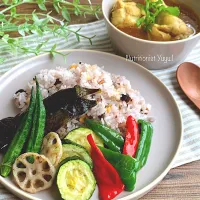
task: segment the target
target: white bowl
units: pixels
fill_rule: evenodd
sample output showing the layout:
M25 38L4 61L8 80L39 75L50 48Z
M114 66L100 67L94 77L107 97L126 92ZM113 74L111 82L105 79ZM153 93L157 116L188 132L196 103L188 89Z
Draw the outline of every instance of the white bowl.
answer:
M110 18L111 10L116 0L103 0L102 7L103 13L108 31L113 46L117 53L130 59L130 60L135 57L138 63L149 69L163 69L167 68L172 67L179 64L184 61L187 56L197 44L200 38L200 33L196 34L196 35L186 39L177 41L162 42L154 41L150 41L137 38L129 35L123 32L118 29L110 22ZM200 5L199 0L177 0L177 2L183 3L189 7L200 17Z

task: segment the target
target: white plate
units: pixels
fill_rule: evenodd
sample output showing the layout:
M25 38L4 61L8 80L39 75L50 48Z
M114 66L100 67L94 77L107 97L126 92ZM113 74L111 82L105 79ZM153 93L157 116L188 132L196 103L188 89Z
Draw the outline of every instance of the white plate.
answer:
M71 50L67 51L63 51L66 53L71 52L67 57L67 64L61 56L57 56L53 61L48 54L36 57L20 64L3 76L0 80L0 119L10 116L14 116L17 112L13 105L12 96L18 89L25 88L27 82L33 78L40 70L46 68L50 69L59 66L68 67L70 64L79 62L79 61L91 64L98 64L98 66L105 66L105 70L109 71L109 72L126 76L131 82L132 88L139 90L146 100L148 102L152 105L152 110L151 115L155 117L153 140L149 157L147 164L137 175L137 182L135 190L132 192L122 192L117 198L122 200L136 199L145 194L159 183L167 173L172 166L172 163L180 146L182 135L182 122L178 108L172 96L166 87L154 76L147 70L135 63L129 62L122 58L117 56L105 53L85 50ZM0 177L0 182L12 192L22 199L29 199L58 200L61 198L55 185L54 188L37 194L31 195L19 189L11 180ZM98 191L96 190L91 200L98 200Z

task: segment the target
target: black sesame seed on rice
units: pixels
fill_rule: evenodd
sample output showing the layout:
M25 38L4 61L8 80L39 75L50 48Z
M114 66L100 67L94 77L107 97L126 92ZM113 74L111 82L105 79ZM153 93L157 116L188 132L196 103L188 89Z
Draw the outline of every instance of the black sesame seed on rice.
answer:
M63 83L58 79L55 80L57 81L53 84L56 85Z
M121 101L125 101L127 104L130 100L131 102L131 99L129 95L127 93L126 95L122 94L120 99Z
M15 92L15 94L20 93L26 92L25 93L27 92L23 89L19 89L19 90Z

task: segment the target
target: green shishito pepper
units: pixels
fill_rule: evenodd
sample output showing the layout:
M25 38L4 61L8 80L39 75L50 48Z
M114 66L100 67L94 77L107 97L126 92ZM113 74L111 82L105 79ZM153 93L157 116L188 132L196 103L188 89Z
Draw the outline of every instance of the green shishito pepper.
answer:
M129 191L133 191L136 181L136 169L138 165L138 161L130 156L118 153L108 149L98 146L99 150L100 149L104 156L111 165L116 169L119 174L121 179L125 186L125 190Z
M147 122L143 120L138 120L138 122L141 126L140 140L139 143L135 158L139 161L139 166L137 167L137 171L138 171L146 164L148 157L150 149L152 138L153 132L153 128L151 124L152 123Z
M116 152L120 152L123 147L124 143L124 139L119 133L103 124L100 123L94 120L89 119L85 119L85 122L88 127L100 137L108 148Z

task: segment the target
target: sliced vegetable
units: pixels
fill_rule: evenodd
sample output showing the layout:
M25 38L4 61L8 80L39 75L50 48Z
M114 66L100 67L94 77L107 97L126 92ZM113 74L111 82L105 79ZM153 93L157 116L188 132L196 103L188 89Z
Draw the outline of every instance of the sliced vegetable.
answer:
M151 124L152 123L147 122L143 120L139 120L138 123L141 124L141 130L140 139L137 152L136 153L136 158L140 163L138 169L139 170L145 165L148 158L148 157L150 150L151 143L152 139L153 132L153 128Z
M46 128L45 130L49 132L52 131L56 131L61 127L74 118L78 117L82 115L88 111L90 109L95 106L96 106L96 101L92 100L85 99L78 97L77 98L75 101L65 105L65 107L62 107L54 113L51 113L47 114L47 119Z
M53 132L50 132L44 137L41 150L41 154L45 155L51 162L55 168L59 163L63 152L62 143L57 133Z
M85 162L79 159L75 158L68 158L65 163L59 169L59 171L57 177L57 182L58 188L63 199L66 200L89 200L93 193L95 189L96 185L96 181L89 165Z
M1 120L0 121L0 152L4 154L5 154L7 150L10 143L14 137L15 134L18 127L18 124L20 124L20 115L15 116L17 117L11 117L5 118Z
M82 160L89 164L90 167L93 168L93 163L91 158L89 154L85 148L80 146L81 145L69 144L63 144L62 146L63 152L62 156L60 160L60 162L65 159L69 157L77 156L78 157Z
M130 155L131 157L135 157L136 152L138 147L139 139L139 133L138 124L136 120L131 116L128 116L126 123L127 130L126 131L126 137L123 149L123 154Z
M33 123L31 132L30 137L28 141L27 148L26 152L31 152L40 153L42 141L44 136L45 123L46 119L46 111L43 102L43 97L42 97L39 84L36 78L36 102L34 114L33 119Z
M112 150L117 152L121 152L121 148L115 144L112 140L109 139L104 135L100 132L96 131L95 133L102 139L107 147Z
M50 96L45 99L44 100L44 104L47 111L47 114L55 113L62 108L67 107L65 106L73 107L74 104L77 99L81 97L81 98L86 96L90 94L93 94L99 91L98 89L90 89L81 87L77 85L75 87L71 88L64 89L57 92Z
M24 144L28 137L31 130L32 123L32 119L35 105L35 94L33 89L32 87L30 104L28 110L28 111L24 116L16 133L6 153L3 158L0 169L1 169L1 175L5 177L6 177L10 174L12 167L12 166L15 161L15 160L20 154L23 148Z
M76 143L82 146L89 152L90 152L91 148L87 140L87 136L91 133L94 139L96 144L100 146L104 146L103 143L102 139L97 136L93 131L87 128L78 128L76 129L75 129L68 133L68 135L64 138L70 140L71 140L71 141Z
M76 94L80 97L84 97L88 95L94 94L100 92L100 89L85 88L78 85L77 84L74 88L76 92Z
M45 134L46 134L52 131L56 131L70 120L71 120L80 116L87 112L90 109L96 105L96 101L82 98L87 95L95 93L99 91L98 89L91 89L83 88L79 86L75 86L74 88L70 88L59 91L50 96L43 101L46 111L46 121ZM27 112L22 113L14 117L10 117L0 120L0 152L6 153L8 147L15 135L18 128L23 117Z
M85 161L80 158L81 157L75 156L71 156L73 157L68 157L63 160L59 163L58 172L60 168L60 167L66 163L67 162L73 160L81 160L85 162Z
M112 166L116 169L119 174L121 178L121 179L125 185L125 189L128 191L132 191L135 187L136 179L136 169L138 166L138 161L130 156L121 154L102 147L99 147L99 148L108 162L112 164Z
M87 136L88 142L90 143L91 147L91 156L94 164L94 168L93 170L97 183L99 190L99 195L101 200L107 200L112 199L114 198L124 190L124 185L120 178L119 174L118 173L114 167L105 159L102 153L96 145L94 140L93 139L92 134L91 134Z
M19 186L22 189L27 192L32 193L36 193L51 187L56 174L56 170L55 169L49 160L49 159L42 155L36 154L38 153L33 153L29 152L21 155L18 157L13 165L13 175L16 182ZM28 161L31 158L35 159L33 163Z
M85 122L88 127L93 130L94 134L95 133L101 138L108 148L114 151L120 152L120 151L123 147L124 143L124 139L123 138L119 133L112 129L94 120L88 119L86 119Z

